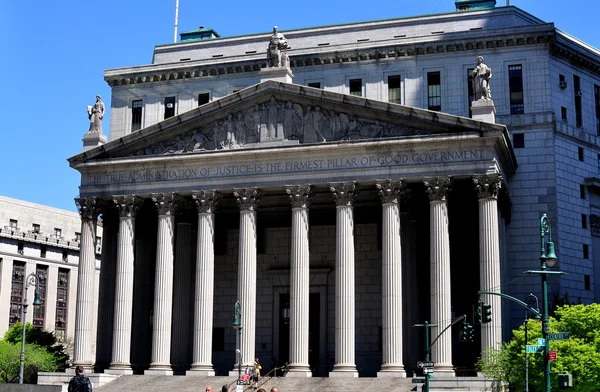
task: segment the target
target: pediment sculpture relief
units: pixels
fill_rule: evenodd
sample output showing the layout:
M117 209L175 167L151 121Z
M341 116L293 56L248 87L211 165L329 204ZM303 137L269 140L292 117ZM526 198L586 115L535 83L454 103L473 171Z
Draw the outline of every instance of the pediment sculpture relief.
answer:
M362 118L347 113L328 110L316 105L301 105L290 101L284 102L271 97L269 102L257 104L243 111L234 112L203 127L192 130L168 140L138 150L130 155L135 156L171 154L209 150L222 150L279 145L321 143L329 141L342 141L428 134L432 132L419 128Z

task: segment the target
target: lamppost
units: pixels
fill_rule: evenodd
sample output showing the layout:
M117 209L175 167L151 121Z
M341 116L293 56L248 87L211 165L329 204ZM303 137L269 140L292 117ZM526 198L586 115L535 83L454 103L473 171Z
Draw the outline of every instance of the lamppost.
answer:
M525 392L529 392L529 367L527 347L528 343L528 329L529 311L527 308L525 316L525 338L524 336L525 344ZM536 296L530 293L525 302L530 307L537 309L539 308L538 299Z
M239 356L238 361L238 376L237 385L241 385L242 361L242 322L241 305L238 299L234 306L234 315L232 324L234 329L238 330L238 335L239 347L238 352Z
M31 272L24 281L24 293L22 307L22 340L20 356L19 381L19 384L23 384L24 367L25 357L25 347L26 325L26 318L28 303L28 290L29 286L35 286L35 290L33 306L41 305L41 294L39 288L39 277Z

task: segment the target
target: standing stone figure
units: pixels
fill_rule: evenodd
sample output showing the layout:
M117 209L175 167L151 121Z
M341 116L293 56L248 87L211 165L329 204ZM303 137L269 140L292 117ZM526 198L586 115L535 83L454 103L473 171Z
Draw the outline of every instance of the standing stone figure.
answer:
M278 32L278 27L274 25L273 29L273 33L270 39L269 45L267 51L267 58L269 67L277 67L288 66L288 57L285 51L288 47L288 43L286 39L283 34Z
M90 132L102 133L102 121L105 111L105 106L101 99L100 95L96 95L96 101L93 106L87 106L88 117L90 121L89 133Z
M478 56L477 61L477 66L473 69L472 74L473 78L472 82L473 84L474 100L477 101L481 99L487 100L491 99L491 92L489 82L492 76L492 72L490 68L485 64L482 56Z

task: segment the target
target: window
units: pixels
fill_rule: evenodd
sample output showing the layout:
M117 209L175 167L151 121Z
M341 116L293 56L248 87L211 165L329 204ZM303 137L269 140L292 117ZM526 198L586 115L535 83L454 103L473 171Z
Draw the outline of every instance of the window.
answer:
M60 238L62 235L62 230L59 228L54 228L54 233L55 237Z
M580 128L583 126L582 119L582 95L581 88L580 77L576 75L573 75L573 79L575 99L574 101L575 105L576 121L576 126Z
M167 119L174 116L175 114L175 97L165 97L164 100L164 119Z
M595 105L595 109L596 129L597 135L600 135L600 86L596 85L594 85Z
M131 115L132 113L131 131L133 132L138 130L141 129L142 121L143 100L133 100L132 102Z
M350 95L361 96L362 96L362 79L350 79L349 81L349 85Z
M33 223L35 224L32 225L32 229L33 233L39 234L40 232L40 226L41 225Z
M590 289L591 291L591 282L590 275L586 275L588 274L584 275L584 289L589 291Z
M513 134L513 146L515 149L518 148L524 148L525 146L524 135L523 133L519 133L517 134Z
M68 262L68 252L67 250L63 250L62 253L62 261L64 262Z
M25 275L25 263L23 262L14 261L13 266L11 288L11 293L9 313L9 327L21 321L21 316L22 308L21 306L23 298L23 290Z
M317 88L321 89L321 83L319 82L311 82L307 84L308 87Z
M24 254L24 245L23 241L18 241L17 246L17 252L22 255Z
M578 157L579 161L584 162L584 149L582 147L578 147Z
M41 303L39 306L33 306L33 326L36 328L44 328L44 323L46 306L45 300L47 296L47 285L48 267L43 265L36 265L36 275L38 276L39 284L39 288Z
M10 219L9 222L9 227L12 229L17 229L18 223L18 221L13 219Z
M567 108L565 107L561 107L561 121L564 123L568 123L567 112Z
M58 273L57 296L56 309L55 332L57 336L64 336L66 331L67 311L68 298L69 276L69 270L60 268Z
M96 238L96 246L99 247L101 246L102 242L102 237L98 236Z
M582 185L580 185L580 197L581 199L585 199L585 187L582 183Z
M563 74L559 74L559 85L561 89L563 89L567 87L566 82L565 76Z
M583 257L584 259L588 259L589 257L589 245L587 244L583 244Z
M400 75L392 75L388 77L388 102L396 104L401 104L401 79Z
M428 110L441 111L441 79L440 72L430 72L427 74L428 94Z
M509 84L510 106L510 115L524 114L524 105L523 82L522 65L518 64L519 65L509 65Z
M77 242L81 242L81 233L77 232L75 232L75 241Z
M208 93L202 93L198 94L198 106L200 106L209 103L210 99L210 94Z
M46 258L47 250L47 246L45 245L41 245L40 252L40 257L42 258Z
M581 214L581 225L583 229L587 229L587 215L585 214Z
M471 68L467 70L467 81L468 87L467 85L468 97L469 117L472 118L472 113L471 109L472 103L475 99L473 87L473 76L472 71L473 73L473 68Z

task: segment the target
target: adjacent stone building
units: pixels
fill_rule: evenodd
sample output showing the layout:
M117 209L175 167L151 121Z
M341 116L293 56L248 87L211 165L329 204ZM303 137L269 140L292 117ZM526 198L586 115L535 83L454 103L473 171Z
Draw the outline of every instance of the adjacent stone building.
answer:
M427 321L437 324L433 337L463 313L471 322L478 291L499 291L523 299L530 293L540 293L539 280L523 273L539 267L540 216L549 215L563 277L550 280L551 294L589 303L598 299L597 213L600 118L600 52L516 7L494 7L494 1L456 1L458 12L286 31L227 38L205 28L182 34L182 42L154 47L153 64L106 70L105 79L112 89L109 142L101 138L69 161L81 173L82 235L88 236L81 255L93 253L94 218L102 214L104 225L100 321L97 356L92 356L87 330L75 337L75 363L114 373L185 374L226 374L235 368L237 332L231 326L235 301L240 300L242 317L241 350L244 365L259 357L266 370L289 363L289 376L405 376L422 358L422 331L410 326ZM525 311L492 295L481 298L492 305L492 322L477 327L476 344L459 343L457 327L442 335L431 351L437 374L470 374L481 351L509 337L511 328L521 323ZM490 69L489 89L475 97L472 77L480 55ZM82 291L94 291L90 265L81 276ZM90 303L80 309L82 316L94 311Z

